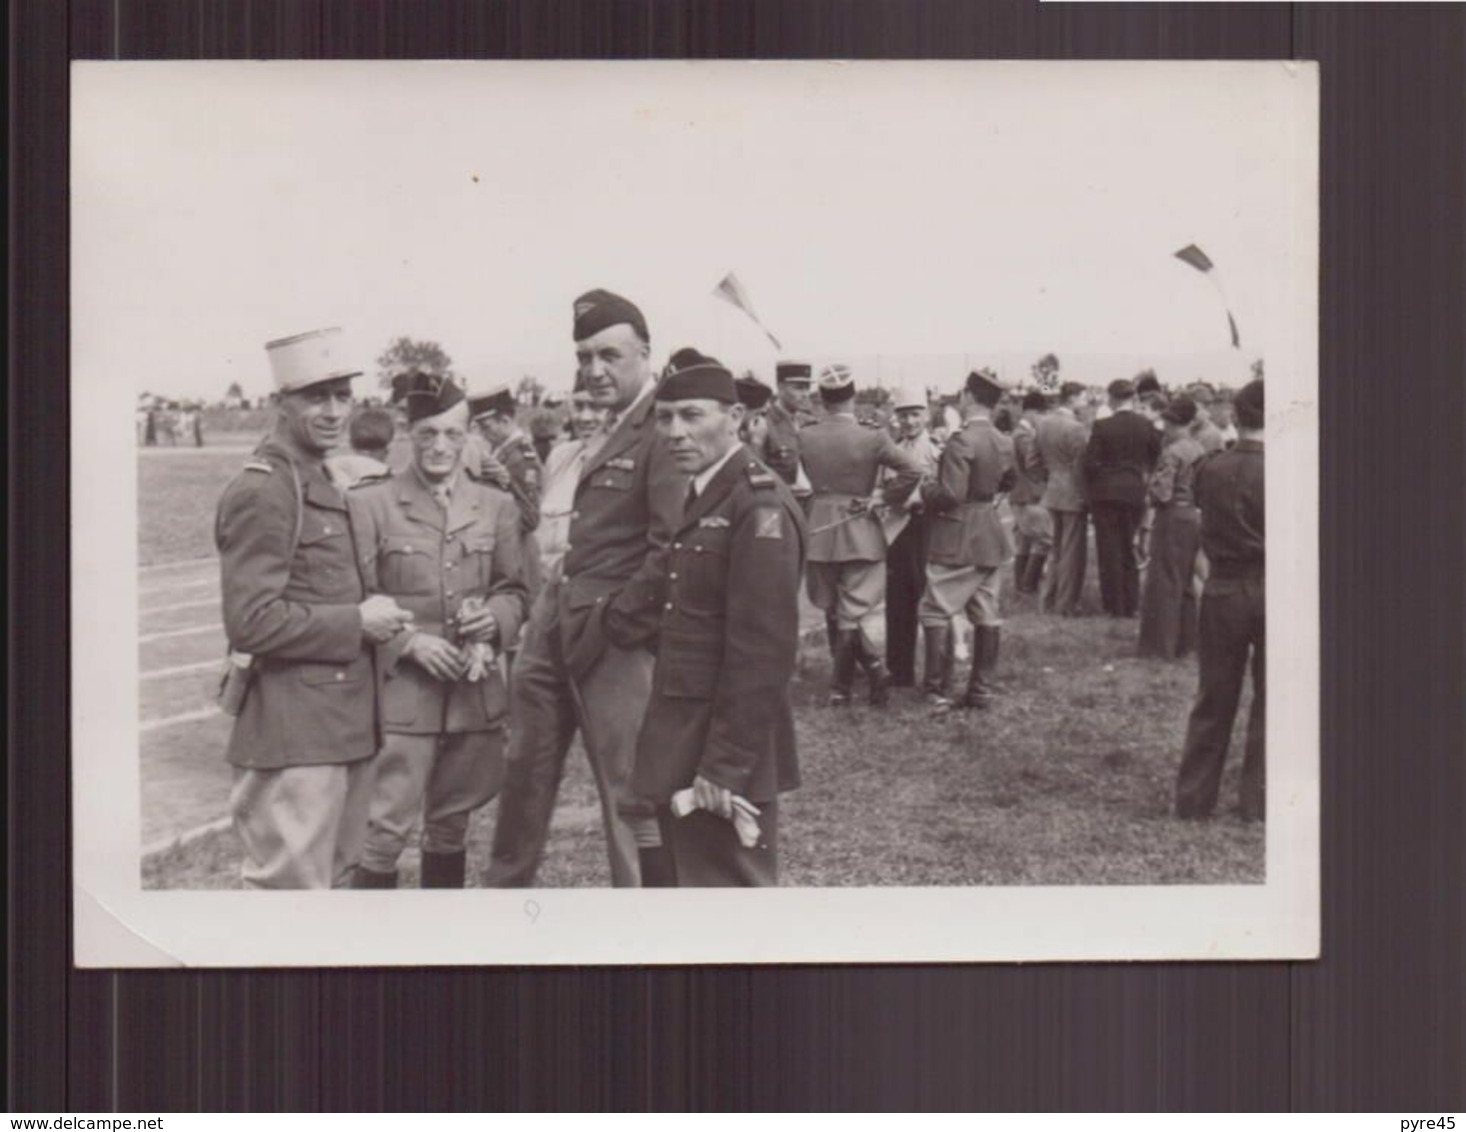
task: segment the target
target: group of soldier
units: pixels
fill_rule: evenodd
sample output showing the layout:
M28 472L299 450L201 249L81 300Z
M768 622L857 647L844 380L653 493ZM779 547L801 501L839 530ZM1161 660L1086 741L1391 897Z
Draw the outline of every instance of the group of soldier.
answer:
M1178 813L1210 813L1249 655L1255 687L1243 800L1261 816L1262 732L1261 383L1238 395L1239 442L1226 454L1194 458L1194 402L1176 397L1141 437L1127 382L1110 387L1111 412L1090 434L1074 412L1077 386L1024 399L1021 419L1003 421L1009 395L988 371L969 373L955 401L960 427L934 437L925 398L896 397L892 431L857 419L850 367L780 363L774 391L687 347L654 374L648 325L634 302L598 289L572 305L577 377L566 438L540 459L507 387L470 397L454 380L414 371L394 385L394 409L356 409L339 331L318 331L266 344L280 410L272 432L220 498L216 525L230 663L223 701L235 718L227 753L235 774L229 808L243 847L243 883L257 888L397 888L402 856L419 824L422 887L464 887L470 817L498 796L490 860L476 884L507 888L535 884L571 745L579 735L599 792L611 880L618 887L777 884L780 796L800 781L790 694L799 646L801 589L824 615L832 661L830 705L849 705L860 672L876 707L915 681L917 626L924 641L923 691L933 710L986 709L994 702L1001 630L1000 575L1013 550L1000 505L1010 504L1018 537L1017 585L1056 613L1075 613L1084 566L1085 510L1093 514L1107 612L1134 613L1134 535L1153 504L1147 609L1160 559L1177 610L1192 582L1181 570L1186 545L1204 547L1211 571L1200 613L1201 683L1178 786ZM972 664L963 694L951 690L970 623ZM404 427L412 456L394 473L386 450ZM815 384L823 413L810 413Z

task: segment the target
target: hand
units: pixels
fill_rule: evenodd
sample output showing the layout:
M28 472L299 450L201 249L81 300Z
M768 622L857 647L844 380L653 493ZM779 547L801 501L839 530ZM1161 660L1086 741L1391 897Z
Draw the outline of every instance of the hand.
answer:
M359 604L363 635L375 642L380 643L389 640L414 620L412 613L401 608L392 597L384 595L374 595Z
M499 627L492 611L485 606L470 612L466 610L460 612L457 626L459 634L464 641L493 644L498 643Z
M428 633L417 633L408 644L404 654L438 680L444 682L456 682L466 673L467 659L462 652L443 638Z
M496 457L490 454L485 454L481 461L479 471L481 478L494 484L507 491L513 482L506 466Z
M749 418L747 422L748 442L757 452L762 452L768 435L768 426L766 418L760 413Z
M694 780L693 787L694 801L697 807L708 811L730 821L733 816L732 791L719 786L698 774Z

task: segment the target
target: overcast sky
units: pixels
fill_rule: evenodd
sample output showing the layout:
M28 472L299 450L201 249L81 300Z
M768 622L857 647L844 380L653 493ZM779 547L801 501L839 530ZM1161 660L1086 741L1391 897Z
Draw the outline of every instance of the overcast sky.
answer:
M532 371L554 389L572 379L571 300L593 286L621 291L647 312L657 359L688 343L769 378L777 352L755 325L711 294L720 277L734 270L790 356L882 358L883 379L924 379L956 358L1013 368L1050 349L1081 379L1104 380L1148 362L1168 375L1236 377L1257 354L1284 365L1300 347L1294 314L1310 252L1312 171L1298 167L1303 131L1314 130L1307 73L1282 64L719 63L76 63L73 68L73 366L79 380L104 379L177 396L217 397L236 379L253 396L270 388L263 342L328 324L345 327L365 369L397 334L439 340L475 389ZM1230 351L1221 301L1207 279L1171 256L1194 241L1215 260L1242 333L1244 351Z

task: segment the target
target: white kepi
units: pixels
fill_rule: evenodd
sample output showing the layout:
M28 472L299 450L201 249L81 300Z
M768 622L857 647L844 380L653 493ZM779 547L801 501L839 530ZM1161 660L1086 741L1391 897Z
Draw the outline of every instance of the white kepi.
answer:
M268 342L265 346L277 390L282 393L298 390L324 381L361 376L363 370L347 361L343 345L343 331L339 328L326 328Z

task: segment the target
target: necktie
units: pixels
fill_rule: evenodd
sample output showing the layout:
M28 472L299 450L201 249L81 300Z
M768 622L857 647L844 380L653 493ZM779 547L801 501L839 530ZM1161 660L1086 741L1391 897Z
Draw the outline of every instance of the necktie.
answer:
M450 494L449 486L445 483L441 483L433 486L432 493L435 499L446 514L449 510Z

